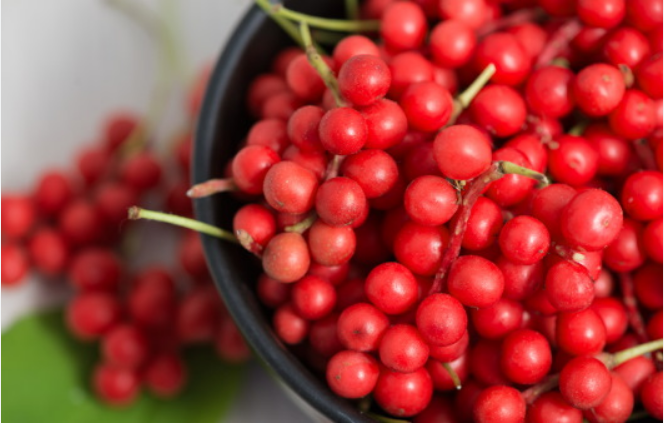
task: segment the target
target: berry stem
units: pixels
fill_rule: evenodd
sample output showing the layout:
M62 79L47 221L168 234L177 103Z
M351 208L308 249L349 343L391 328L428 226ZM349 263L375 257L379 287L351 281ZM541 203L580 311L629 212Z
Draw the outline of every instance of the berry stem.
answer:
M569 135L577 136L581 136L581 135L584 131L588 125L589 122L585 120L582 120L572 127L568 132Z
M638 308L638 304L634 292L633 280L630 274L626 272L619 274L620 287L622 292L623 302L626 308L630 326L637 336L640 342L644 342L648 340L648 338L644 322Z
M276 14L271 3L267 0L255 0L256 4L262 9L291 37L299 46L304 47L304 43L303 42L299 31L297 27L294 23L282 16Z
M520 10L486 24L476 32L476 37L481 38L494 32L518 25L535 21L538 21L547 16L540 8L532 8L530 9L526 9Z
M458 375L449 363L442 363L442 364L444 368L447 372L452 380L454 384L456 389L458 390L462 389L462 383Z
M316 220L318 216L316 212L312 211L306 218L296 224L285 227L284 230L286 232L295 232L301 234L311 227Z
M128 218L131 220L137 220L141 219L157 221L189 229L231 242L238 243L238 239L231 233L215 226L192 219L167 213L154 211L140 208L136 206L128 208Z
M606 366L612 368L639 356L660 350L664 347L664 340L660 339L640 344L610 355L610 361Z
M249 233L241 229L236 231L237 240L244 248L258 257L262 257L263 247L254 240Z
M623 77L626 88L630 88L634 85L635 79L634 75L630 67L624 64L619 64L618 67Z
M467 108L478 93L488 82L495 73L496 69L495 65L492 63L487 66L469 86L460 94L456 98L457 107L461 107L461 110L455 111L455 118L463 109Z
M531 404L541 395L556 388L558 386L559 378L559 374L549 375L543 382L537 384L522 392L522 396L527 404Z
M579 32L582 28L582 25L578 19L570 19L569 21L562 25L554 32L536 60L535 65L535 69L549 64L558 57L558 56L569 43Z
M459 255L463 238L473 206L489 184L507 174L516 174L532 178L538 181L538 186L544 186L548 184L548 180L546 176L532 170L522 167L510 162L502 161L496 161L483 173L468 184L467 189L463 196L459 209L456 214L452 226L451 237L447 248L442 258L441 264L432 284L429 294L440 292L443 287L443 282L446 274L450 267Z
M348 32L352 33L377 31L380 27L380 20L346 20L325 18L309 15L288 9L278 2L277 4L272 5L272 10L275 16L279 16L287 19L301 23L305 23L313 27L317 28L343 32Z
M358 0L345 0L345 6L346 14L349 20L357 20L360 18L360 14Z
M232 179L228 178L222 179L212 179L192 186L186 193L189 198L203 198L217 193L231 191L236 191L237 187Z
M327 64L322 58L313 44L313 42L308 24L304 22L301 22L299 27L301 36L307 57L308 61L317 72L327 87L331 92L335 100L335 103L340 107L345 106L345 103L339 91L338 83L334 74Z

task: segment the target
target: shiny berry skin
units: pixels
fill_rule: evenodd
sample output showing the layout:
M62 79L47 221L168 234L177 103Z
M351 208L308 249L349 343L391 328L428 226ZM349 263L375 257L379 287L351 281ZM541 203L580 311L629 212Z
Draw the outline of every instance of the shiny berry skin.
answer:
M630 89L626 91L622 99L618 105L609 115L609 124L612 130L619 136L632 140L648 136L655 129L656 123L655 104L649 97L639 90Z
M662 68L663 62L661 54L650 57L642 62L635 71L635 76L639 87L648 95L654 99L662 99Z
M422 225L435 226L441 225L450 220L457 210L458 206L457 192L447 180L436 176L429 175L419 177L410 183L404 194L404 203L406 211L413 221Z
M21 238L27 235L35 223L37 212L36 206L32 199L27 196L21 195L16 195L2 194L1 207L2 211L1 220L1 229L3 237L16 238Z
M621 202L626 212L635 219L642 220L652 220L662 217L662 204L664 196L663 190L662 173L657 171L641 171L632 174L628 177L623 186L621 197Z
M69 270L69 278L73 286L81 290L88 291L114 291L119 287L122 270L122 266L118 257L110 250L98 248L90 248L78 252L72 259Z
M551 267L546 274L545 289L547 298L552 305L559 311L578 311L587 308L592 302L594 298L594 291L593 282L586 269L582 266L572 261L566 260L562 260Z
M479 256L469 255L460 257L454 262L449 271L447 282L448 291L463 304L470 307L486 307L491 305L497 301L502 295L504 287L504 278L502 273L498 267L492 262Z
M490 306L482 308L470 310L471 319L474 327L478 334L484 338L491 339L500 339L517 329L521 327L523 321L524 309L522 305L517 301L505 298L502 298Z
M483 88L477 95L470 105L470 112L475 122L482 127L491 133L499 137L506 137L514 135L521 129L525 122L527 113L526 106L522 96L515 90L509 86L496 84Z
M311 320L316 320L324 317L333 310L336 302L336 292L334 288L330 283L315 276L306 276L293 285L292 291L292 305L297 314L306 319Z
M413 416L424 410L429 403L433 394L433 386L431 378L425 367L410 373L403 373L382 368L373 392L373 396L378 405L390 414L399 417L408 417Z
M614 66L599 63L588 66L579 72L573 82L572 87L573 96L577 106L585 113L591 116L602 116L606 115L616 108L622 99L625 92L625 85L623 76L619 70Z
M530 163L532 169L540 172L544 172L547 162L547 151L539 136L526 133L525 134L521 134L509 140L504 146L515 149L524 154Z
M566 313L559 313L556 328L556 340L559 348L568 353L574 355L590 355L599 353L603 349L606 342L606 329L601 318L593 309L588 308L582 311Z
M440 17L443 21L452 20L463 22L475 31L486 22L488 11L487 3L483 0L469 0L465 1L447 0L442 0L438 2L438 12Z
M274 164L267 172L263 184L263 191L265 198L269 205L279 212L283 212L291 214L299 214L307 212L314 206L316 190L318 187L318 181L315 175L307 169L293 162L285 161Z
M497 240L503 226L502 210L495 202L488 198L480 196L472 207L466 230L463 236L462 244L463 248L472 251L478 251L489 247Z
M400 51L416 49L422 44L426 36L427 26L426 17L419 5L407 2L394 2L387 7L384 12L381 19L380 34L388 49L395 51Z
M598 250L603 248L615 238L622 227L622 209L614 197L602 190L596 189L589 189L577 194L562 211L560 223L562 232L565 238L570 244L589 250Z
M371 55L379 57L380 53L378 48L372 40L362 35L349 35L340 40L334 48L332 55L336 65L336 68L340 68L343 64L353 56L362 55Z
M294 58L287 67L286 72L286 81L292 92L305 101L314 102L321 98L325 89L325 85L322 79L319 75L316 70L310 63L306 55L303 53Z
M394 254L398 261L414 273L418 275L427 276L432 276L437 272L441 262L444 251L449 241L449 231L443 226L438 227L421 225L411 221L404 224L396 235L393 246Z
M279 307L274 313L272 322L275 331L277 335L284 343L292 345L301 343L306 337L308 333L310 325L309 321L308 321L297 314L291 304L287 303Z
M637 67L650 53L650 47L648 39L644 34L633 28L627 27L621 27L610 33L604 43L603 54L608 61L616 66L625 65L632 69Z
M515 383L527 385L536 383L543 379L549 371L551 366L552 360L551 349L545 337L536 331L528 329L521 329L511 333L504 339L502 344L501 367L502 373Z
M388 64L392 77L392 83L389 92L389 96L397 101L406 89L411 85L418 82L430 81L434 81L434 65L420 53L415 51L408 51L395 55Z
M137 369L145 362L148 357L149 351L148 342L144 334L137 328L131 325L123 324L115 327L106 334L102 340L102 353L106 362L110 363L118 367L130 369Z
M399 103L407 118L410 127L417 130L427 132L432 132L440 129L449 121L453 108L453 100L448 90L435 82L424 81L426 82L419 82L408 87L403 93L399 101Z
M232 169L233 181L241 191L251 194L262 194L265 175L272 166L280 161L279 155L272 149L268 147L256 145L242 148L235 156L232 162Z
M187 371L184 363L182 359L173 353L162 353L152 358L144 371L143 377L146 387L156 396L162 398L172 398L181 392L186 382Z
M467 330L462 337L456 342L452 344L444 346L429 345L430 357L441 362L450 362L454 361L463 355L467 350L470 342Z
M611 388L612 382L611 376L605 365L598 360L592 357L576 357L569 361L565 366L560 374L559 388L562 395L571 405L583 410L592 408L599 405L608 394Z
M431 32L429 40L429 47L433 59L436 64L444 68L457 68L464 65L471 59L476 43L476 37L471 28L462 21L452 20L447 20L436 25Z
M570 113L574 105L574 101L572 95L572 83L574 76L573 72L566 68L555 66L545 66L532 73L527 82L525 92L525 98L528 105L531 110L539 115L548 116L555 118L559 118Z
M576 7L577 14L582 22L586 25L591 27L610 28L617 26L623 19L626 9L625 0L578 0Z
M424 366L428 360L429 354L429 347L414 326L403 324L397 324L389 328L383 333L378 350L380 359L383 364L392 370L407 373L412 372Z
M361 398L371 393L375 386L380 372L378 363L371 355L360 352L346 350L339 352L332 357L327 364L326 374L326 378L328 385L334 393L344 398Z
M434 155L440 170L445 177L458 180L465 180L474 178L489 168L492 159L491 146L489 141L483 133L473 127L466 125L454 125L440 131L434 140Z
M473 415L476 422L495 422L516 423L525 421L526 411L526 404L519 391L514 388L500 385L496 385L487 388L482 391L477 398L473 407Z
M505 281L505 286L503 296L510 299L517 300L522 300L537 292L543 282L544 276L544 270L543 262L539 262L532 265L517 265L501 256L496 263L504 275Z
M642 31L647 32L656 28L658 24L662 25L662 13L663 5L661 0L632 0L627 2L626 3L626 17L625 19L628 24Z
M348 157L342 162L341 169L341 173L359 184L367 198L376 198L388 192L394 185L398 178L399 170L395 161L390 155L381 150L375 149L366 149Z
M358 152L366 143L368 131L366 122L361 113L353 109L346 107L340 107L327 111L321 120L319 127L319 135L322 146L330 153L338 155L348 155Z
M646 261L647 257L642 241L643 227L641 223L626 217L623 221L623 226L616 237L608 247L604 250L603 259L604 265L615 272L630 272L638 268Z
M633 276L634 291L637 299L641 305L648 309L653 310L661 309L663 304L662 295L662 267L653 263L648 263L636 271Z
M584 420L581 410L575 408L566 401L559 392L547 392L537 398L528 409L526 421L534 423L544 423L552 421L558 423L580 423Z
M3 287L14 286L20 284L29 270L29 262L27 253L20 245L11 243L3 243L1 250L2 265L1 270L1 282Z
M279 119L272 118L268 119L264 119L257 122L252 126L247 135L246 145L249 146L259 145L267 147L273 150L279 154L282 154L285 149L289 144L286 122Z
M129 314L133 322L144 328L159 329L163 329L169 327L173 322L176 311L176 300L175 283L169 273L158 267L152 267L144 270L134 277L132 284L132 288L128 294L127 302Z
M418 307L416 315L416 324L418 329L423 337L429 344L437 346L443 346L450 345L460 340L466 332L467 322L467 316L462 304L457 299L450 295L441 293L430 295L423 300Z
M623 336L627 329L628 325L628 316L624 306L620 300L614 297L609 297L607 298L596 298L591 305L591 309L593 310L599 315L603 322L606 329L606 341L608 345L617 341Z
M484 69L492 63L496 66L496 73L492 76L491 81L497 84L503 84L512 86L516 86L522 83L526 78L531 69L530 58L517 39L514 35L502 32L497 32L487 36L480 41L477 46L474 55L473 64L475 72L479 74Z
M340 341L343 346L349 349L362 352L367 352L374 351L378 349L380 339L385 331L389 326L389 320L385 314L373 305L365 303L357 303L346 308L341 312L337 324L337 334Z
M253 80L248 89L247 98L248 107L254 117L260 117L262 108L265 101L273 95L282 92L287 92L290 90L282 76L269 73L258 75L254 80ZM298 55L301 51L296 51Z
M366 106L385 96L387 94L391 81L391 76L390 71L387 65L381 58L374 55L356 55L347 60L340 68L338 75L339 90L343 97L356 106Z
M656 419L662 419L663 413L663 399L662 390L663 380L662 371L660 371L648 378L648 379L644 384L641 390L640 399L648 413Z
M435 391L452 391L456 390L456 383L451 377L449 373L440 361L433 359L429 359L426 364L426 369L431 377ZM469 361L468 354L462 354L461 356L447 363L452 370L456 373L462 386L469 377Z
M365 194L360 185L352 179L345 177L335 177L324 182L319 186L316 193L315 205L316 211L321 220L326 223L333 226L343 226L350 225L357 221L365 213L364 209L368 207Z
M606 124L591 124L584 131L583 136L593 147L598 152L598 163L597 176L617 176L625 174L634 155L629 142L625 139L613 133Z
M535 185L534 179L513 173L514 174L507 174L496 180L490 183L486 191L486 195L500 206L505 207L513 206L525 200L532 191ZM522 167L530 169L533 167L524 153L514 148L508 147L504 147L495 150L492 156L494 162L499 161L506 161Z
M504 225L499 236L499 245L504 256L515 263L524 265L533 264L542 259L548 251L550 240L549 232L543 223L534 218L525 215L513 218Z
M116 296L107 293L97 292L83 293L78 295L67 305L66 314L66 320L68 329L77 337L84 340L95 339L109 331L115 324L119 323L121 316L121 306Z
M296 110L290 117L287 124L287 136L291 143L296 146L301 150L306 151L318 151L322 149L318 132L320 121L325 113L323 109L317 106L307 105Z
M128 158L121 166L119 171L121 179L125 184L140 192L156 187L161 181L163 171L161 165L157 160L154 154L146 151L147 152L140 152Z
M664 243L663 236L663 222L662 218L651 221L645 228L642 236L643 246L649 258L658 263L662 263L663 259L663 247Z
M358 108L364 118L367 126L367 138L364 147L368 149L386 149L399 144L407 132L408 126L407 118L400 106L395 102L391 100L383 98L367 106Z
M408 310L417 300L417 292L418 288L416 280L413 274L404 266L398 263L389 262L381 264L373 269L366 278L365 285L365 292L369 300L379 309L387 314L399 314Z
M586 184L594 177L597 172L598 166L598 154L589 142L582 137L569 135L565 135L558 138L550 146L548 168L553 178L558 182L568 184L574 186L580 186Z
M132 403L138 395L140 387L140 381L137 374L134 370L122 368L109 364L104 364L99 366L94 370L93 379L93 388L98 397L106 404L118 407L126 406Z
M276 234L276 222L273 213L267 208L259 204L247 204L238 210L233 217L233 230L235 234L239 229L247 232L255 242L263 246Z
M347 263L356 252L358 239L353 229L349 226L330 226L318 219L311 227L308 233L307 239L309 246L310 255L313 262L326 266L335 266ZM359 237L360 241L364 238Z
M294 282L302 278L307 272L311 260L307 244L302 235L295 233L289 233L285 232L274 236L267 245L263 253L262 264L265 273L272 278L285 283Z
M629 387L620 376L611 372L612 382L610 391L600 404L585 412L586 417L592 422L617 421L627 421L631 415L634 407L635 399Z

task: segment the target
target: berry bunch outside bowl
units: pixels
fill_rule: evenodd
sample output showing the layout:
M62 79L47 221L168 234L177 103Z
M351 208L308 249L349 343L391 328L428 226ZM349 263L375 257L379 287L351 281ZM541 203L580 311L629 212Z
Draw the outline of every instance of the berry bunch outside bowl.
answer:
M252 79L268 69L276 54L285 47L294 45L292 41L259 7L254 6L248 11L231 36L212 73L199 119L195 141L192 176L194 184L224 175L224 165L232 159L255 119L251 118L246 106L247 92ZM203 245L211 272L230 313L258 358L277 377L296 403L318 420L327 418L334 421L353 422L372 422L364 416L350 403L332 393L321 378L317 376L277 338L272 329L268 312L256 297L255 282L260 272L260 263L237 246L203 234ZM221 227L229 227L234 213L241 204L228 195L223 194L196 200L195 206L196 216L199 220ZM287 2L288 6L316 15L333 16L343 12L341 3L333 0L301 1Z

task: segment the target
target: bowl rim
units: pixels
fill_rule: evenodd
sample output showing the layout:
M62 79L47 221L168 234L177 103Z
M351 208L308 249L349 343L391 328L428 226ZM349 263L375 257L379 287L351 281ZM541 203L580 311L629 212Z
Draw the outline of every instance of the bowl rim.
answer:
M260 360L292 390L318 411L328 418L339 422L376 422L355 408L348 401L333 394L321 380L313 375L277 338L266 319L257 319L258 306L250 303L248 296L255 295L248 289L242 289L243 284L235 284L233 280L238 277L232 269L232 263L224 254L221 240L201 234L202 241L207 263L217 289L221 294L229 312L247 341ZM208 153L212 151L218 130L217 118L224 95L231 83L235 67L241 61L247 45L256 32L270 20L267 14L256 5L252 5L231 34L215 64L205 93L194 137L194 147L192 165L192 182L198 183L210 178L213 170L213 161ZM210 198L194 200L195 217L199 220L209 223L215 222L214 201Z

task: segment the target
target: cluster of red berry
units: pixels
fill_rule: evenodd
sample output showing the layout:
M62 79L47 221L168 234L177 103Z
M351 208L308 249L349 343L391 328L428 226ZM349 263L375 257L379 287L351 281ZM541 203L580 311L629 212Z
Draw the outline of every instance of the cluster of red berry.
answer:
M258 281L257 294L272 309L275 334L323 374L334 393L359 402L368 412L366 397L392 417L414 417L414 421L545 422L626 422L639 400L652 416L662 419L662 128L662 0L420 0L414 1L366 0L363 15L379 21L343 21L312 17L258 1L281 25L290 25L305 50L290 48L278 53L269 72L256 77L248 92L249 108L258 119L227 169L227 179L206 181L189 191L195 197L231 190L252 202L238 210L232 227L241 245L261 259L264 273ZM325 29L376 28L381 41L352 34L340 40L328 58L315 47L308 26Z
M132 271L129 256L123 257L136 224L127 220L127 209L137 204L156 202L166 210L183 215L192 215L192 205L186 194L189 184L190 159L192 143L190 133L179 136L174 147L174 159L162 160L139 142L143 129L136 115L121 113L108 118L99 143L85 148L76 156L75 171L53 170L42 174L33 193L2 193L2 287L14 286L24 281L30 267L47 279L66 280L74 292L66 307L66 322L72 334L83 341L99 341L101 361L92 375L93 387L100 398L109 404L124 405L134 401L142 384L155 395L166 398L176 395L186 383L187 370L181 356L184 346L203 343L214 344L221 360L240 361L249 357L249 351L218 296L209 276L199 237L196 233L183 232L179 242L179 268L170 269L160 264ZM208 72L204 72L190 94L189 109L193 119L197 113Z

